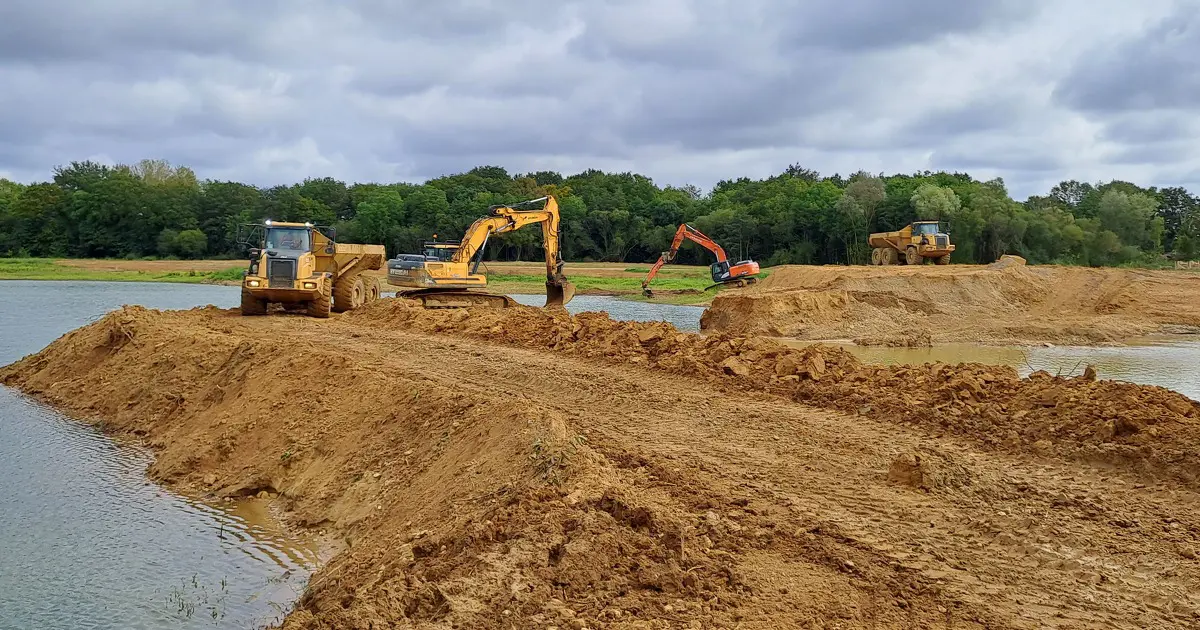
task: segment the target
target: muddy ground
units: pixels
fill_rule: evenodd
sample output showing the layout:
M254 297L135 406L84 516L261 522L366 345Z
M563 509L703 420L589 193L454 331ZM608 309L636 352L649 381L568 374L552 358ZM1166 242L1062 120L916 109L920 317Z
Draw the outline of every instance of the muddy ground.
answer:
M159 452L150 474L159 481L224 497L277 492L293 525L332 532L348 547L317 572L285 628L1149 628L1195 628L1200 622L1200 506L1197 497L1199 405L1161 388L1038 374L1022 380L1006 368L979 365L867 366L833 347L793 349L756 337L689 335L660 323L613 322L603 315L549 314L538 309L431 312L386 299L370 308L324 320L285 315L251 318L215 308L163 313L131 306L64 336L44 350L0 371L0 380L114 432L139 436Z
M978 266L781 266L753 287L718 294L702 321L702 330L760 334L803 339L849 339L865 345L919 346L948 342L977 342L997 344L1047 343L1088 345L1119 342L1137 337L1166 332L1200 333L1200 272L995 264Z

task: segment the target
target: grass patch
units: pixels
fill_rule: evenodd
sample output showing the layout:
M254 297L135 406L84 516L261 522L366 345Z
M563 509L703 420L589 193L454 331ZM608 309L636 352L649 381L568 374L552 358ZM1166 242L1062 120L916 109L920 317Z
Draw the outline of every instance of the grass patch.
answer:
M50 280L73 281L133 281L202 284L209 284L227 282L240 282L244 266L231 267L217 271L199 271L195 270L156 272L147 271L88 269L62 265L51 259L23 258L0 258L0 280Z

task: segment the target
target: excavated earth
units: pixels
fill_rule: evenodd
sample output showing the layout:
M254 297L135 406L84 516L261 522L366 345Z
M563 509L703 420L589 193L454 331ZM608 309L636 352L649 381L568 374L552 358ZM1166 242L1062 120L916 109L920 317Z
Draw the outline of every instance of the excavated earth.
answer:
M1040 374L1023 379L1007 368L979 365L868 366L835 347L791 348L758 336L684 334L664 323L613 322L604 314L569 315L530 308L428 311L391 299L325 321L284 314L250 318L212 307L167 313L129 306L62 337L42 351L0 370L1 381L116 434L136 435L158 451L150 475L163 483L226 497L276 492L292 526L334 533L345 547L317 572L283 628L1193 628L1200 624L1200 451L1200 404L1162 388Z
M978 342L1000 344L1053 343L1088 345L1114 343L1140 336L1168 332L1200 333L1200 272L1045 266L1025 266L1019 257L984 266L776 266L766 278L748 288L718 294L701 320L702 330L766 335L813 340L851 339L862 345L917 346L948 342Z

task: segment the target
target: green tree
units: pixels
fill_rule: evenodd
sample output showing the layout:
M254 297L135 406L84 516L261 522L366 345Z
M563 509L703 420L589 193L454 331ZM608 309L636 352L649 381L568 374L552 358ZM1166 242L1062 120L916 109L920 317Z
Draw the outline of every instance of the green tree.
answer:
M194 259L203 257L207 250L207 238L204 232L198 229L190 229L179 232L175 240L174 248L178 255L185 258L190 258Z

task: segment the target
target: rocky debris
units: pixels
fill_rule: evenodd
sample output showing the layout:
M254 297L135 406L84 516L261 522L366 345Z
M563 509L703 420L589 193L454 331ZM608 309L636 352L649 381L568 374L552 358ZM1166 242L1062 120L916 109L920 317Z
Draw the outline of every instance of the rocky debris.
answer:
M920 330L893 335L865 337L860 337L853 340L856 345L865 346L888 347L929 347L933 346L931 333L927 330Z
M891 463L887 475L889 481L927 491L960 488L970 484L971 476L965 467L957 463L947 454L931 447L923 447L916 450L899 454Z
M1200 436L1200 409L1194 401L1164 388L1100 380L1091 366L1081 376L1070 378L1037 372L1023 379L1009 366L934 363L893 366L865 364L841 348L817 344L799 349L768 338L720 333L708 335L682 333L666 322L614 321L605 313L570 314L532 307L497 309L428 310L401 300L382 300L370 307L349 313L348 317L365 325L392 327L470 336L503 343L582 355L679 374L720 380L735 379L740 385L784 394L800 402L861 414L864 407L871 410L868 416L968 436L990 447L1064 457L1108 461L1192 481L1200 480L1200 457L1192 446Z

